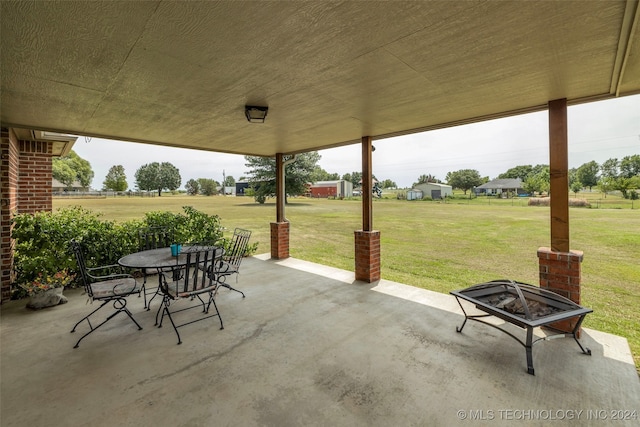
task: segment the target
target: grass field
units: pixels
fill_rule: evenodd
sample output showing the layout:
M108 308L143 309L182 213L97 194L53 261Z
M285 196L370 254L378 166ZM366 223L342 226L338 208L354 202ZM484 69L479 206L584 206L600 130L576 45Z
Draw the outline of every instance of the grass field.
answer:
M538 285L537 247L550 246L549 209L544 207L531 207L509 200L477 200L446 203L382 199L374 201L374 228L381 231L381 273L383 278L444 293L489 280L505 278ZM637 209L603 209L571 208L570 213L571 248L585 252L582 270L582 305L593 308L594 312L586 317L584 326L626 337L629 341L637 368L640 372L640 220L639 203ZM354 267L354 230L361 229L361 203L356 200L337 200L293 198L286 208L286 216L291 223L290 256L353 271ZM257 204L251 198L231 197L174 196L164 195L156 198L54 199L54 209L74 205L79 205L103 214L103 218L118 221L142 217L144 212L162 210L180 212L182 207L188 205L207 213L220 215L221 223L231 232L235 226L253 230L252 242L259 242L258 253L270 252L270 223L276 220L275 203Z

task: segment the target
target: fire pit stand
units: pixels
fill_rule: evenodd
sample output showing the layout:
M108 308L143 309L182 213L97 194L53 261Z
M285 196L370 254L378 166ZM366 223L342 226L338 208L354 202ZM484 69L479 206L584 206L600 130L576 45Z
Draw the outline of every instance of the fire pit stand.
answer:
M582 307L570 300L550 291L522 283L509 280L497 280L478 284L462 290L449 292L455 296L465 316L464 321L460 327L456 327L456 331L460 333L468 320L473 320L495 328L507 334L525 347L528 373L534 375L532 351L532 346L538 342L555 338L572 337L579 346L583 354L591 355L591 351L578 341L577 334L585 317L592 309ZM526 330L526 342L500 326L484 321L484 317L494 316ZM578 320L570 333L553 328L550 324L577 317ZM558 333L539 338L533 340L533 332L534 328L543 326ZM469 301L478 309L486 314L473 315L467 314L461 300Z

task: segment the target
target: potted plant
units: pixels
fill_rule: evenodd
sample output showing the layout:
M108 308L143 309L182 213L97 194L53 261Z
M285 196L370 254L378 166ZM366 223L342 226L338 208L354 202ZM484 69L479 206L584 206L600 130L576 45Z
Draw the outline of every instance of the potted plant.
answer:
M27 308L38 309L66 303L68 300L63 294L64 287L73 281L74 276L65 270L61 270L52 275L39 273L37 278L28 284L21 286L27 291L30 298Z

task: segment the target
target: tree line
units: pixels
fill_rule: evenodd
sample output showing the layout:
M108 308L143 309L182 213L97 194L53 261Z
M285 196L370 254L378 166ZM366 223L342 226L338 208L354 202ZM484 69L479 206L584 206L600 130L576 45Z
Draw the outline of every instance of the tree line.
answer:
M611 191L619 191L624 198L637 199L640 186L640 155L628 155L619 160L615 158L611 158L600 164L595 161L586 162L577 168L569 168L569 189L576 194L586 187L591 191L595 186L605 195ZM500 178L520 178L523 183L523 189L531 194L549 191L550 178L548 165L539 165L533 166L525 165L512 168L497 177Z
M137 189L144 191L158 191L159 196L163 190L177 190L181 184L181 178L179 170L169 162L153 162L142 166L135 172L135 181ZM72 149L67 156L53 159L52 164L52 177L58 180L69 189L78 183L83 188L88 188L94 176L94 173L89 162L79 157ZM109 170L103 183L102 191L126 191L128 187L127 179L123 165L114 165Z
M569 171L569 187L576 194L584 188L598 187L604 194L617 189L626 198L637 198L640 187L640 155L629 155L621 159L611 158L601 164L591 161ZM319 166L320 154L316 151L296 155L294 161L287 162L285 168L285 182L286 194L294 196L306 194L309 183L321 181L343 180L351 182L355 188L361 186L362 172L355 171L341 175L327 172ZM264 203L267 197L276 197L276 163L274 157L245 156L245 165L248 169L247 176L239 179L250 184L250 192L258 202ZM153 162L142 166L135 172L135 186L142 191L157 191L159 196L164 190L175 191L181 186L181 178L179 170L169 162ZM53 177L70 188L77 182L83 187L88 187L94 175L89 162L80 157L72 150L69 155L54 159L52 165ZM550 173L548 164L516 166L499 175L498 179L521 179L523 190L530 194L548 193L550 186ZM463 169L446 173L445 183L465 192L490 181L489 176L482 177L478 171L473 169ZM193 195L213 195L218 193L218 188L234 186L236 182L233 176L224 176L223 183L207 178L190 179L185 185L186 193ZM103 183L103 190L126 191L128 187L126 175L122 165L114 165L110 169ZM432 174L422 174L412 186L430 182L443 183ZM390 179L379 180L374 176L378 188L397 188L396 183Z

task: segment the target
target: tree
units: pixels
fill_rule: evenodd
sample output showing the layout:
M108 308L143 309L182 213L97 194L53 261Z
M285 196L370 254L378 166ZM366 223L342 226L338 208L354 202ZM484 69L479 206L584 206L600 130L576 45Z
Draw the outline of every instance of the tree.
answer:
M616 178L612 178L608 176L602 176L598 182L598 187L603 194L606 199L608 192L613 190L616 183Z
M416 182L411 186L414 187L420 184L432 182L434 183L438 183L440 181L434 177L436 176L434 176L430 174L424 174L420 176L419 175L417 182Z
M581 183L583 187L588 187L591 191L593 186L596 186L598 182L598 177L599 167L598 162L592 161L582 165L578 168L576 172L576 176L577 180Z
M482 184L482 179L478 171L469 169L465 169L457 171L448 172L446 176L446 180L448 184L455 188L462 189L465 195L467 191L474 187Z
M350 181L353 185L355 187L359 186L361 183L362 177L362 173L357 171L355 171L351 173L347 173L342 176L342 179L346 181Z
M264 203L267 197L274 197L276 194L276 163L275 158L254 156L245 156L245 166L251 170L248 171L249 181L254 191L254 199L260 203ZM289 163L285 167L285 203L288 203L287 195L303 195L307 190L307 184L311 182L311 178L317 164L321 157L317 151L313 151L296 155L295 160Z
M120 191L125 191L128 187L123 165L113 165L109 170L107 174L103 183L103 187L105 190Z
M582 184L578 181L577 180L570 184L570 189L575 193L573 194L577 196L577 194L582 188Z
M620 171L620 175L625 178L631 178L635 176L640 176L640 155L636 154L637 155L626 156L621 160L619 165Z
M549 192L550 188L550 170L548 166L544 165L538 165L541 166L536 172L529 175L527 179L523 183L523 188L527 193L532 194L536 193Z
M380 187L384 189L397 188L397 184L393 181L389 179L385 179L380 183Z
M181 177L178 169L169 162L158 163L158 161L141 166L136 172L135 177L137 186L140 190L147 191L152 191L157 190L160 197L162 193L162 190L167 189L172 191L178 189L181 183Z
M94 176L94 173L89 162L81 158L72 149L67 156L52 159L52 176L69 187L71 187L76 180L85 188L89 187ZM70 174L69 169L74 172L74 177L70 180L71 172Z
M625 199L629 199L629 191L632 187L632 182L631 178L627 178L620 176L620 177L612 179L612 189L620 191L622 195Z
M570 188L577 182L580 186L581 189L581 185L577 177L577 169L575 168L570 168L568 171L568 178L569 188Z
M54 159L52 165L52 174L53 178L58 180L68 188L71 188L76 180L77 174L70 166L67 162L56 162L56 159Z
M201 194L206 195L204 196L209 196L217 194L218 182L212 179L202 178L198 178L198 182Z
M234 187L236 182L233 176L226 176L223 183L223 186L228 187Z
M195 195L199 194L200 190L200 186L198 181L194 179L190 179L185 185L185 189L188 195Z
M319 165L316 165L311 176L310 182L327 181L335 181L340 179L340 175L337 173L330 173L321 168Z
M498 179L519 179L523 182L527 181L526 180L533 171L533 166L529 165L520 165L522 166L517 166L507 170L505 173L498 175Z
M610 158L604 162L601 166L602 177L605 177L610 179L614 179L618 177L618 171L619 163L617 158Z

